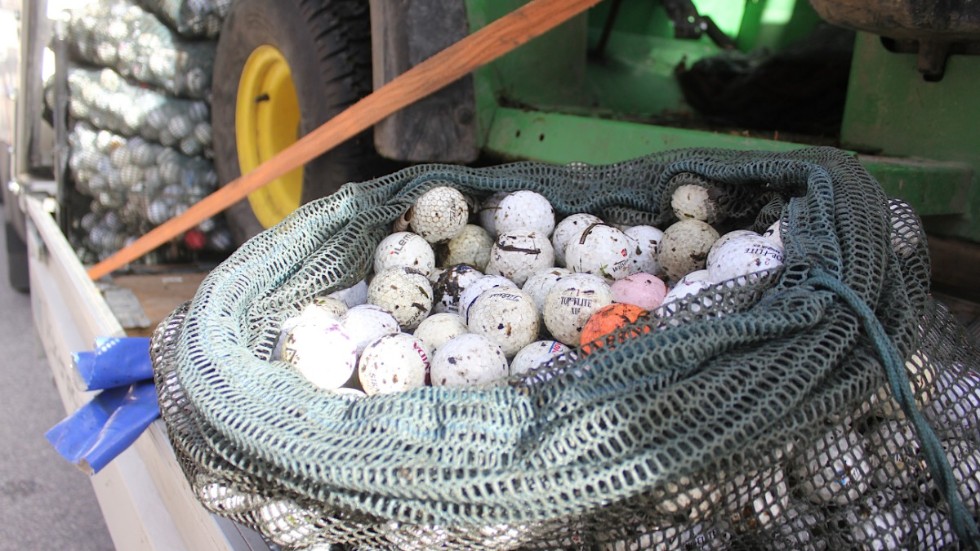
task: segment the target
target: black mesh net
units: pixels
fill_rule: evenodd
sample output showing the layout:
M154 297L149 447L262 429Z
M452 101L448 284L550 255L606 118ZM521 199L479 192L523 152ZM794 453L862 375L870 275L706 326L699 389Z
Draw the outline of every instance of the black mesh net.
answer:
M413 167L374 181L346 186L330 197L305 205L279 225L253 238L208 276L193 299L160 325L151 345L162 413L190 485L207 509L257 529L277 544L298 549L331 542L355 548L456 549L877 549L965 547L980 513L980 356L948 312L929 296L929 264L925 238L914 212L901 201L891 201L854 158L836 149L820 148L781 154L708 150L673 151L607 166L520 163L481 169L435 165ZM786 258L782 269L727 281L658 310L577 361L561 359L500 386L467 389L428 387L397 394L354 399L312 387L283 364L269 360L282 323L317 295L350 286L368 276L374 247L421 193L438 185L451 185L479 199L498 191L530 189L549 197L559 215L588 211L620 225L671 221L669 192L680 181L710 186L726 198L728 219L757 230L780 218Z

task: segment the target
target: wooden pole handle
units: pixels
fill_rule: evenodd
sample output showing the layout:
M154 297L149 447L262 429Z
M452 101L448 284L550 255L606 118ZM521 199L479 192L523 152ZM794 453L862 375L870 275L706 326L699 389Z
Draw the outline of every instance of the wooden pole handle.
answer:
M484 27L410 69L354 104L250 172L223 186L182 213L157 227L88 270L89 278L96 280L139 258L205 220L218 214L247 195L349 139L402 108L431 94L566 21L596 4L600 0L533 0L527 4Z

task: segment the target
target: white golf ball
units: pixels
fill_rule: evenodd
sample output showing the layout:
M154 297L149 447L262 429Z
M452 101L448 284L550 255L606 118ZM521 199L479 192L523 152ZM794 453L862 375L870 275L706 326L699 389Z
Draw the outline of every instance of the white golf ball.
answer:
M495 222L495 218L496 214L499 209L500 202L508 195L508 192L496 192L482 201L478 213L479 224L494 238L497 234L497 230Z
M550 236L555 226L555 216L553 207L543 195L529 190L522 190L508 194L500 200L494 215L494 225L497 235L519 231L534 231L546 237Z
M429 358L423 343L414 336L403 333L395 333L382 336L367 345L358 363L358 378L367 396L404 391L425 386L429 368Z
M705 266L714 262L714 258L718 251L730 241L741 237L750 236L757 236L760 235L750 230L733 230L722 235L713 243L708 253Z
M455 313L444 312L431 315L421 322L414 332L414 336L418 338L426 347L427 352L431 358L436 350L451 339L455 337L468 332L468 328L461 317Z
M657 510L674 518L682 516L690 520L696 520L700 518L705 518L710 511L715 508L722 498L722 491L710 483L696 483L686 476L681 476L675 481L670 481L663 487L662 494L658 492L658 498Z
M653 275L659 275L661 268L657 255L657 248L664 235L663 231L655 227L646 225L628 227L623 233L635 241L635 248L631 257L632 266L631 273L645 273Z
M799 481L798 487L810 502L822 505L832 504L843 505L857 501L868 489L873 476L874 468L869 457L862 444L862 438L852 430L841 426L836 426L827 432L798 458L792 472L793 478Z
M384 238L376 249L374 259L374 270L376 274L393 267L403 267L411 269L427 277L435 266L435 254L433 248L425 239L418 235L410 232L397 232Z
M537 339L539 328L539 317L531 297L519 289L497 288L487 290L476 299L469 309L467 324L470 332L483 335L500 346L505 356L511 358L522 348Z
M657 256L663 270L670 280L677 281L686 274L704 268L708 252L713 244L719 237L718 232L705 222L693 219L687 219L675 223L666 229L663 237L657 248Z
M570 353L571 349L565 345L557 341L551 340L539 340L531 343L524 347L515 355L510 364L510 371L511 375L521 375L538 368L544 365L553 359L562 355Z
M398 333L400 329L397 321L390 313L378 306L371 304L365 304L352 308L340 319L345 330L357 345L357 354L361 354L368 343L384 335Z
M784 246L781 234L781 220L778 220L772 224L762 233L762 237L766 239L779 249L782 250Z
M470 224L465 226L461 232L446 243L446 255L442 265L449 266L460 264L467 264L481 271L485 270L489 261L494 241L489 232L479 226Z
M411 210L410 225L411 229L430 243L439 243L447 241L457 236L463 229L468 219L469 212L466 200L462 193L452 187L444 186L431 189L420 196Z
M768 240L761 236L744 236L727 241L713 256L713 262L707 265L712 281L720 282L781 266L783 262L783 251L775 246Z
M376 274L368 286L368 303L374 304L391 313L403 330L412 330L431 312L433 297L431 285L426 277L403 267L393 267Z
M772 527L782 517L789 505L789 486L783 469L776 467L757 472L736 475L732 480L726 494L735 497L732 503L733 507L729 512L730 521L737 531L748 531Z
M327 389L335 389L344 385L350 378L353 373L357 357L356 352L356 344L344 330L338 320L325 323L318 321L299 323L288 332L282 345L282 359L295 367L300 374L318 388Z
M520 287L530 276L539 271L554 266L554 256L552 244L546 236L535 231L513 231L499 234L492 248L489 262L486 267L486 273L496 275L501 275L510 279Z
M485 291L491 288L499 287L512 288L516 289L519 288L514 282L504 276L487 274L473 281L463 289L459 296L458 307L457 313L468 323L469 309L477 298Z
M446 268L440 275L433 287L434 299L433 312L438 313L448 312L453 313L459 313L459 303L461 295L468 286L485 275L476 269L466 264L458 264Z
M449 340L436 351L431 364L430 373L433 386L459 387L480 385L492 383L505 379L509 373L507 360L500 347L485 336L472 333L467 333Z
M555 257L555 262L556 266L565 266L565 249L570 240L579 238L584 230L595 224L602 224L603 222L599 217L588 213L577 213L568 216L558 222L554 230L551 238Z
M676 188L671 198L671 206L676 217L680 220L695 219L711 224L718 221L720 213L717 200L713 195L717 191L695 184L685 184Z
M601 308L612 303L612 292L608 284L601 277L585 273L570 274L556 282L546 297L543 313L543 319L546 327L554 338L570 346L578 346L582 329L591 315Z
M366 280L362 280L347 289L343 289L329 294L328 297L340 300L346 304L349 308L367 303L367 293L368 285Z
M632 267L632 254L636 246L635 242L620 230L608 225L601 224L590 226L579 236L568 243L565 249L566 267L577 273L590 273L601 277L610 282L626 277L630 274Z
M531 296L540 315L543 311L545 298L555 283L565 276L572 274L573 272L565 268L555 267L543 270L534 274L526 280L521 289Z

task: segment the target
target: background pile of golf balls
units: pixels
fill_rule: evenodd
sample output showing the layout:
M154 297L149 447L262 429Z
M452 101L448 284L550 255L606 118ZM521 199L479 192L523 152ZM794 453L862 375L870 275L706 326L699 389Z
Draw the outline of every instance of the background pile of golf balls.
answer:
M71 13L67 39L72 48L68 72L69 150L68 166L76 191L91 202L73 215L69 238L81 260L87 263L106 258L136 238L195 204L218 187L212 159L209 93L215 41L194 39L214 34L198 33L183 37L141 6L121 0L105 0L80 7ZM141 262L179 261L194 251L227 252L233 248L233 240L221 216L205 222ZM203 21L220 13L215 2L149 2L153 8L213 26ZM48 104L53 106L53 87L47 87Z
M429 386L488 386L544 367L556 357L590 353L579 338L588 321L610 305L630 305L663 320L706 302L683 299L723 282L738 284L754 273L780 267L783 257L779 222L761 234L741 229L720 235L712 224L719 222L711 194L693 184L679 186L671 199L676 222L662 230L648 226L617 227L585 212L558 219L545 197L530 191L497 194L478 202L449 187L436 187L424 193L375 250L373 275L350 289L318 298L283 326L273 359L284 360L316 386L352 398ZM934 548L953 544L950 521L918 449L918 440L901 410L885 391L854 414L837 418L813 441L797 442L762 462L756 471L721 474L711 480L680 480L668 485L650 508L651 520L627 535L611 534L601 549L727 549L733 541L783 542L785 548L828 549L831 544L857 549ZM980 404L980 380L966 386L951 379L937 385L933 374L911 363L908 367L913 386L935 385L935 393L920 395L920 407L939 416L953 412L952 427L963 423ZM980 455L956 431L941 434L957 483L971 513L980 515ZM976 422L962 428L976 434Z
M139 0L139 4L147 10L151 12L182 36L188 37L215 38L219 33L223 19L227 14L234 0Z
M557 219L553 207L543 195L527 190L497 194L478 201L449 186L437 186L423 194L375 250L372 276L361 284L362 291L348 290L345 300L324 296L283 327L279 358L293 364L307 378L326 389L346 387L372 394L405 390L426 384L453 386L491 384L538 368L560 355L577 355L583 329L594 314L613 304L633 304L644 314L671 316L669 305L719 282L779 267L783 258L777 223L764 236L744 229L721 236L707 221L717 209L699 186L684 185L674 193L674 210L679 221L662 231L652 226L616 227L584 212ZM360 311L371 310L370 324Z

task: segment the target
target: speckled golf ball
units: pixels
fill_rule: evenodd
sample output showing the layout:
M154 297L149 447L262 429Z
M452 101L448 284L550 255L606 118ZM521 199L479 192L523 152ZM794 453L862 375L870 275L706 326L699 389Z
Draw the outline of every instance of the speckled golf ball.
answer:
M662 304L667 294L666 284L660 279L653 275L646 273L635 273L623 279L614 282L611 286L614 302L634 305L649 311L654 310Z
M368 293L368 303L374 304L391 313L403 330L412 330L431 312L433 297L431 285L426 277L403 267L395 267L384 270L376 275L369 284Z
M465 226L459 234L449 240L445 248L446 252L445 257L442 261L442 265L447 266L459 264L467 264L481 271L485 270L489 261L494 241L489 232L479 226L470 224Z
M497 192L484 199L480 204L478 214L479 224L494 238L497 234L497 230L495 222L496 213L499 209L500 202L508 195L508 192Z
M523 285L521 289L530 295L539 313L543 312L545 298L555 283L565 276L574 273L566 268L554 267L539 271L528 278Z
M508 361L500 347L485 336L467 332L448 341L436 351L431 363L430 373L433 386L462 387L489 384L505 379L509 373Z
M476 299L469 309L467 324L470 332L483 335L500 346L505 356L511 358L522 348L537 339L539 328L539 317L531 297L519 289L497 288L487 290Z
M644 273L658 275L661 271L660 263L657 257L657 247L662 239L664 232L656 227L645 225L639 225L626 228L623 232L635 242L635 248L631 257L631 273Z
M722 491L712 483L696 483L686 476L680 476L676 482L672 480L667 482L663 489L658 491L657 511L675 518L681 516L689 520L703 519L720 501L722 497Z
M421 322L413 334L425 345L431 359L434 351L453 338L469 331L462 318L456 313L445 312L431 315Z
M632 267L632 253L636 246L634 241L621 231L609 225L601 224L590 226L583 231L581 235L571 240L565 248L566 267L577 273L590 273L601 277L610 282L626 277L630 274Z
M340 300L346 304L348 308L367 303L367 293L368 285L366 280L362 280L349 288L340 290L329 294L328 297Z
M693 219L687 219L675 223L666 229L663 237L657 248L657 257L664 272L670 280L676 281L688 273L705 268L705 263L708 252L713 244L719 237L718 232L705 222Z
M671 197L671 206L676 217L680 220L695 219L711 224L718 221L720 212L716 196L717 190L694 184L685 184L677 187Z
M570 346L578 346L582 329L592 315L599 309L612 303L612 292L608 284L600 276L584 273L570 274L556 282L546 297L543 313L543 320L547 329L554 338Z
M823 505L830 504L845 505L859 499L868 489L873 476L874 467L869 456L863 447L861 436L850 429L842 426L836 426L827 432L798 458L791 472L794 478L799 481L798 489L813 503Z
M550 236L555 226L555 216L553 207L543 195L529 190L521 190L509 194L501 199L494 214L494 225L497 235L520 231L534 231L546 237Z
M583 231L592 225L603 223L602 219L597 216L587 213L576 213L566 217L557 223L551 237L555 258L555 262L556 266L565 266L565 249L571 239L580 237Z
M731 503L732 507L729 511L729 520L736 531L751 531L770 528L782 517L789 505L789 487L786 475L782 469L776 467L757 472L736 475L732 480L726 494L735 498Z
M855 505L844 510L843 521L839 523L841 528L846 528L844 540L855 549L874 551L883 551L902 548L902 544L911 527L904 507L892 491L882 490L862 497Z
M511 375L521 375L538 368L544 365L559 356L571 353L571 349L565 345L555 340L539 340L531 343L522 348L514 357L511 361L510 366L510 371Z
M383 394L404 391L425 386L429 367L429 358L423 343L414 336L404 333L396 333L382 336L367 345L358 362L358 378L367 395Z
M356 351L356 344L344 330L339 320L324 323L319 321L300 323L288 332L282 344L282 359L295 367L302 376L318 388L333 389L341 387L353 374L357 358Z
M720 282L762 271L777 268L783 264L783 251L775 246L768 240L761 236L743 236L728 241L713 255L712 263L707 264L707 268L713 281Z
M471 284L485 275L475 268L466 264L451 265L443 271L433 286L434 300L433 312L438 313L448 312L453 313L459 313L459 301L464 290Z
M365 304L352 308L340 319L345 330L357 345L357 354L361 354L368 343L384 335L398 333L400 329L397 321L390 313L378 306L371 304Z
M439 243L447 241L457 236L463 229L468 219L469 211L465 197L456 189L446 186L432 188L420 196L411 210L410 225L411 229L430 243Z
M316 307L324 310L337 318L342 317L349 310L349 306L342 300L338 298L330 296L317 296L312 300L312 305Z
M975 516L980 514L980 451L976 443L961 439L950 439L942 442L943 449L952 470L958 493L968 511Z
M459 296L458 307L457 313L468 323L469 309L477 298L485 291L491 288L499 287L512 288L516 289L519 288L513 281L503 276L487 274L473 281L463 289Z
M706 279L688 279L684 277L673 286L669 290L662 301L662 305L667 305L697 294L704 290L708 289L712 286L711 282Z
M514 231L499 234L492 248L489 262L486 267L486 273L496 275L501 275L510 279L520 286L533 274L544 269L554 266L554 255L552 245L548 237L535 231Z
M388 268L399 267L409 268L427 277L435 266L435 254L433 248L425 239L418 235L410 232L399 232L391 234L383 239L376 249L374 259L374 273L380 273Z
M871 430L867 437L866 451L874 457L873 463L877 466L871 479L880 487L888 487L899 492L914 486L923 473L919 463L920 453L919 440L907 422L890 419L883 420Z
M955 549L956 539L949 517L934 508L921 504L910 504L906 506L910 529L904 544L906 549Z

